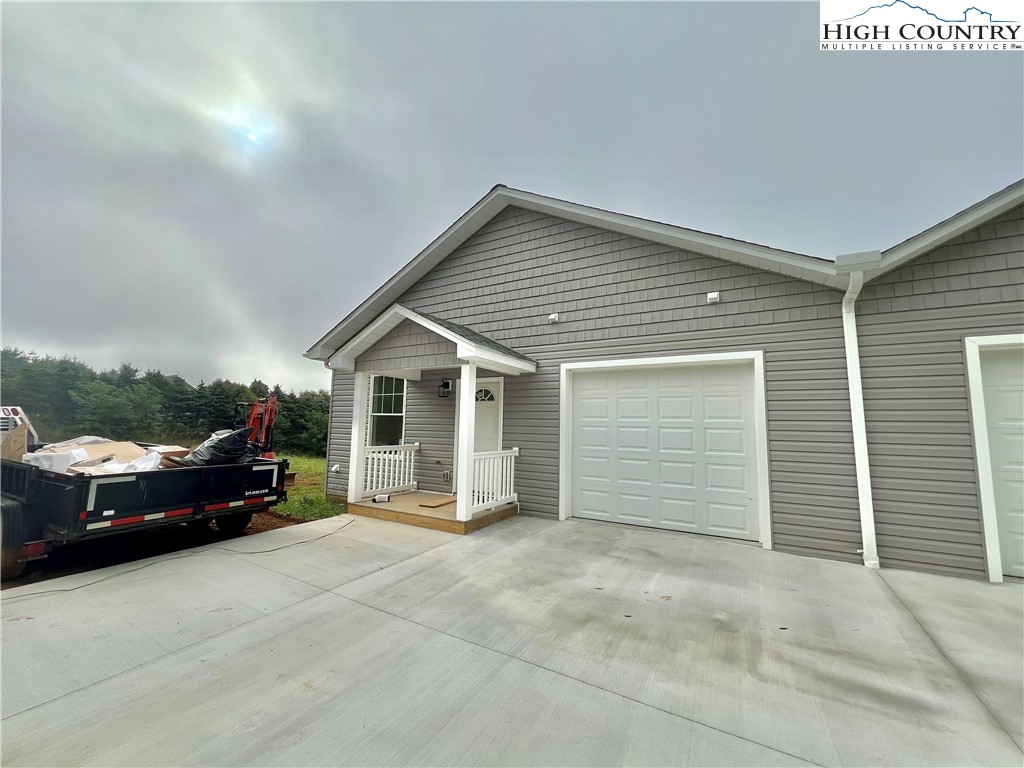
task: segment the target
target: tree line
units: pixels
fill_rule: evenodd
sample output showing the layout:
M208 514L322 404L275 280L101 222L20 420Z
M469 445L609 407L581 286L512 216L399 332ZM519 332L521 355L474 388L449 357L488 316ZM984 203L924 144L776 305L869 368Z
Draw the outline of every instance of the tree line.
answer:
M236 402L253 403L258 396L274 395L279 399L274 444L275 452L321 456L325 454L330 400L327 390L286 392L278 385L271 387L257 379L246 385L222 379L192 385L177 375L166 375L158 370L142 371L130 363L122 363L119 368L96 372L92 367L74 357L39 356L16 348L4 347L0 361L0 395L4 405L17 405L25 410L43 442L54 442L82 435L96 435L116 440L193 445L207 438L211 432L232 427ZM249 413L243 409L243 420Z

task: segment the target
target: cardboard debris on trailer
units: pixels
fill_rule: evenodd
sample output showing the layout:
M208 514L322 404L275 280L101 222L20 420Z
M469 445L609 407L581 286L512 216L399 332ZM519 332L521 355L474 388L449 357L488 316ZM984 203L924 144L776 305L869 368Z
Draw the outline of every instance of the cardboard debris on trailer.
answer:
M26 454L22 460L69 474L103 475L145 471L175 467L167 461L172 457L183 457L189 453L189 449L175 445L163 445L146 448L129 441L112 441L90 438L91 442L83 443L76 439L46 446L35 452L36 458L31 458L34 454ZM57 460L56 455L74 454L74 459L70 462ZM46 462L46 456L55 457L52 462Z
M121 442L113 442L93 443L82 445L69 445L49 446L39 449L35 453L63 453L78 450L85 451L88 455L88 459L100 458L109 454L113 455L113 460L119 463L127 463L146 456L148 450L132 442L125 441Z

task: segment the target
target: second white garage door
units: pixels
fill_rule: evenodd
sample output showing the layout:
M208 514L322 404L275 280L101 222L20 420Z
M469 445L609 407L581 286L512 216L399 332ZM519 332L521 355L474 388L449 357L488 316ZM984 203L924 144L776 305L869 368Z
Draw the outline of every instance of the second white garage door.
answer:
M572 378L571 505L574 516L758 541L756 454L752 366L748 364L580 371Z

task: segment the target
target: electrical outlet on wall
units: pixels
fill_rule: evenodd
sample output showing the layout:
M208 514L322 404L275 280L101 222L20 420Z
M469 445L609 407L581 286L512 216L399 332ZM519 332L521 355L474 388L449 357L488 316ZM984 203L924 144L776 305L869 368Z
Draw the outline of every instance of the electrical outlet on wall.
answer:
M442 472L442 480L445 481L450 481L451 479L451 472L447 470L446 470Z

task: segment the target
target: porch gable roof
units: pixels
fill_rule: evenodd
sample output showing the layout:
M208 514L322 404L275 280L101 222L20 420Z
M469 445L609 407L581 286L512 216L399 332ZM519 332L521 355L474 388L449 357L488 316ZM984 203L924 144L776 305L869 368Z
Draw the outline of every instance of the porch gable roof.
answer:
M408 320L456 344L456 358L502 373L513 375L536 372L537 363L526 356L468 328L440 318L416 312L395 303L329 357L325 364L331 369L346 372L355 372L357 358L386 336L404 321Z

